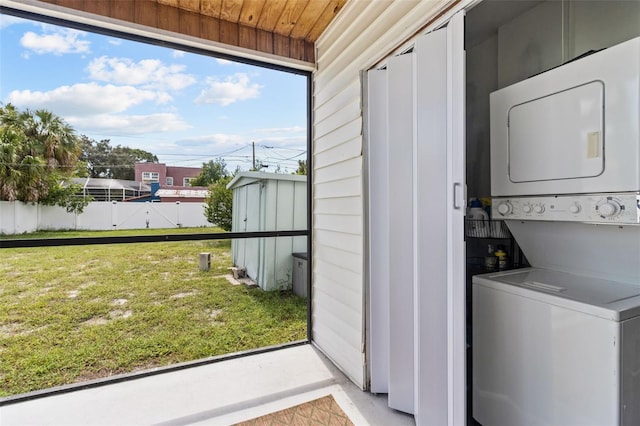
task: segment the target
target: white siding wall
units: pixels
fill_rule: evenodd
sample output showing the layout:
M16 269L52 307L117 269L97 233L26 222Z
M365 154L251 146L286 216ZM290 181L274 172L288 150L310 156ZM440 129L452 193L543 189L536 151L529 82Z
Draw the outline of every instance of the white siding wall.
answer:
M361 71L367 70L391 53L418 31L452 1L350 1L317 43L318 70L314 73L313 108L314 112L313 127L314 209L313 214L314 248L313 269L313 340L355 383L364 388L367 384L364 360L365 294L364 271L364 200L362 175L363 125Z

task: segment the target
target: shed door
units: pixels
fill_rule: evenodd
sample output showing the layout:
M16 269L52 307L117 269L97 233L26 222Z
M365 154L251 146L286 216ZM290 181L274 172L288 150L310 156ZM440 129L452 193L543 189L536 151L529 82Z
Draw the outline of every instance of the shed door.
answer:
M371 243L369 248L370 282L369 324L371 383L382 393L385 383L390 407L415 414L417 425L466 424L466 352L464 215L465 211L464 62L464 11L456 14L446 27L418 38L412 52L390 59L386 70L369 71L369 109L377 115L384 110L376 102L388 101L386 137L381 137L379 123L369 122L369 143L370 165L376 164L387 154L387 186L376 187L377 179L369 179L369 224L387 222L378 229L370 227L370 241L388 241L388 251ZM379 190L387 191L387 198L376 195ZM387 360L387 369L381 368L379 360ZM378 308L386 300L388 310Z

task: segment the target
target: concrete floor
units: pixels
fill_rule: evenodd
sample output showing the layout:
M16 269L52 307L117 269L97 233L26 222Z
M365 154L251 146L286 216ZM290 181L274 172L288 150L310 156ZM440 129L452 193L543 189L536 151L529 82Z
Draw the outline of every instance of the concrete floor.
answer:
M4 426L15 425L165 425L227 425L256 417L330 394L356 425L415 425L413 416L388 409L386 395L377 396L360 390L350 381L325 357L311 345L303 345L142 378L8 405L0 407L0 424Z

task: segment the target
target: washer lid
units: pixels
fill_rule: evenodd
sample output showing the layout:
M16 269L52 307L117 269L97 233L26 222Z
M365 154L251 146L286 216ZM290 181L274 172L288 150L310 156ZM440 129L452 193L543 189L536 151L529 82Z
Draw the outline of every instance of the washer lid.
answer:
M567 273L536 268L526 269L474 276L473 283L483 285L559 306L616 321L620 321L640 315L640 284L636 286L630 284Z

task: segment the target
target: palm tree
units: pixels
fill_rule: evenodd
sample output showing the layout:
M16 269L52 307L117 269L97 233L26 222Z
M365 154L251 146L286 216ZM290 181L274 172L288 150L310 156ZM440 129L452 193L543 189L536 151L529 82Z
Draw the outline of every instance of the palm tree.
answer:
M64 174L73 168L79 157L81 150L81 145L76 134L72 127L51 112L46 110L37 110L33 113L27 110L23 113L24 117L23 122L25 126L24 130L27 137L33 140L35 151L45 159L48 167L62 169Z
M19 140L21 135L5 127L0 127L0 199L11 201L17 200L18 194L18 189L21 176L20 170L17 166L18 160L18 147L23 143Z
M27 110L21 112L9 103L5 106L0 105L0 200L35 202L46 199L51 189L60 183L61 178L73 175L81 150L80 140L73 129L61 118L46 110L38 110L34 112Z

